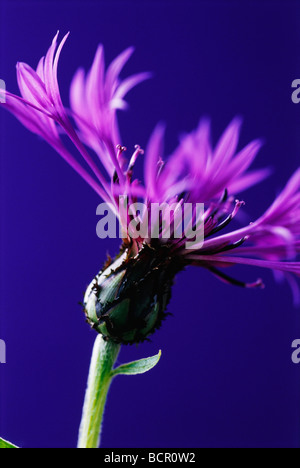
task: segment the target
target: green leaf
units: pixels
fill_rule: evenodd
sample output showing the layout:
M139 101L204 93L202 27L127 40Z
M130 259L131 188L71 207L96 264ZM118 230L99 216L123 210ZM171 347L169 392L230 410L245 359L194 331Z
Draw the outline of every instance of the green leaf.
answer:
M157 355L128 363L127 363L116 368L112 370L111 376L113 377L117 375L133 375L142 374L150 370L159 362L161 355L161 350Z
M18 448L18 447L9 442L5 441L4 439L0 438L0 448L7 448L14 449Z

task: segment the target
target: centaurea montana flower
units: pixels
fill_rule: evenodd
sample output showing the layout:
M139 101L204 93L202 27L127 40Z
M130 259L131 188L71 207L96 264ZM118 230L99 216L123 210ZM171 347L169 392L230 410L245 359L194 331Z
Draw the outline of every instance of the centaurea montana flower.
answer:
M236 285L250 288L263 286L262 279L247 284L224 273L224 268L240 264L268 268L281 275L285 275L291 283L295 295L299 300L298 286L295 278L300 276L300 264L297 260L300 248L300 167L271 206L259 219L242 228L221 234L245 203L235 199L236 194L263 180L270 173L267 169L248 171L262 144L260 140L253 141L237 153L241 120L237 118L232 121L214 149L210 141L210 125L207 119L202 120L195 131L182 137L178 147L169 158L163 159L164 126L158 125L152 135L145 152L144 184L133 178L133 170L137 157L144 153L138 145L129 160L125 158L125 149L121 143L116 116L117 110L126 108L125 96L135 85L149 77L149 73L140 73L120 81L119 74L133 51L131 47L120 54L105 71L103 46L99 46L92 66L87 75L81 68L75 75L70 88L71 109L67 110L62 103L57 78L58 60L67 35L58 46L56 35L45 57L41 59L36 70L23 63L17 64L17 76L21 97L5 92L6 106L29 130L41 136L67 161L104 201L109 202L118 217L118 199L120 194L127 196L130 204L142 199L147 207L152 203L204 203L205 211L201 221L204 225L204 243L192 249L186 249L186 237L163 239L163 228L158 239L144 238L131 238L128 231L120 252L114 262L109 261L87 289L84 305L88 320L96 330L115 342L132 343L142 341L161 325L170 296L173 280L176 274L190 264L205 268L224 281ZM61 138L62 134L68 135L77 152L77 157L67 150ZM191 228L199 221L194 213L191 222Z

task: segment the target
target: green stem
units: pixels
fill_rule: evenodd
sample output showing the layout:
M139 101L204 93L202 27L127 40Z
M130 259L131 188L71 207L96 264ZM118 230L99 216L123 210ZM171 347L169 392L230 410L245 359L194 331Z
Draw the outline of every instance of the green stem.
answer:
M98 448L100 443L100 435L104 409L109 388L111 383L112 377L111 371L116 360L120 349L120 345L103 339L101 335L98 335L95 342L91 360L87 388L85 398L81 423L79 433L78 448Z

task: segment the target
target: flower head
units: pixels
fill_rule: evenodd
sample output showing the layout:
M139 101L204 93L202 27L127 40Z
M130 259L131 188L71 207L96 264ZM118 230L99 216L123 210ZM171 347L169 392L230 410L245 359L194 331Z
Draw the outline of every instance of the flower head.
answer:
M87 74L80 68L75 75L70 88L70 110L66 109L61 100L57 78L58 61L67 36L57 45L57 34L45 57L41 59L36 70L23 63L17 64L17 76L21 97L4 91L6 99L4 106L18 118L28 129L44 138L87 182L112 208L123 226L125 233L120 255L97 275L86 292L85 307L88 320L102 335L119 342L131 343L143 340L158 327L164 317L174 276L188 265L196 265L209 270L223 281L243 287L263 287L262 280L247 282L230 277L226 268L240 264L267 268L287 277L291 284L296 298L299 294L295 278L300 276L300 263L296 260L300 250L300 168L293 176L268 210L257 220L241 228L229 231L227 228L245 203L236 199L237 194L263 180L269 173L269 169L249 170L262 144L260 140L253 141L237 152L241 121L238 117L232 121L214 148L211 143L209 120L203 118L195 131L182 137L179 146L168 158L163 157L164 126L159 124L153 132L145 152L143 183L133 177L136 159L144 153L138 144L130 157L126 157L126 148L121 143L117 119L117 110L126 108L125 95L137 84L150 77L149 73L136 74L122 81L119 75L133 51L131 47L122 53L105 69L103 46L98 47L91 69ZM166 204L176 207L167 213L170 224L167 239L164 213L162 215L155 240L148 234L131 235L128 225L134 217L137 224L142 225L146 212L151 204ZM185 203L191 206L188 225L192 233L198 225L203 229L203 239L187 249L188 237L184 231L180 236L176 235L178 215L182 215ZM146 210L134 213L127 211L124 219L118 203L120 195L127 196L129 203L142 202ZM74 145L74 154L69 152L63 142L62 135L66 135ZM203 204L204 210L198 212L194 204Z

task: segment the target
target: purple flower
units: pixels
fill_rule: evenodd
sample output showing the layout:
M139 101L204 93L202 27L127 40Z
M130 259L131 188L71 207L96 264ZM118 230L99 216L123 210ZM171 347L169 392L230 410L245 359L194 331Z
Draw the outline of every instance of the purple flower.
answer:
M161 247L168 248L168 258L176 259L178 270L187 265L196 265L207 269L224 281L244 287L263 287L261 279L248 284L225 273L227 267L242 264L272 269L278 277L284 275L290 281L296 299L300 298L295 278L300 276L300 264L297 260L300 248L300 168L295 173L272 205L259 219L244 227L223 233L245 203L235 198L238 193L263 180L271 172L267 169L249 170L262 144L260 140L253 141L237 152L241 121L238 117L233 120L223 134L215 147L211 145L210 124L207 119L201 120L197 129L193 132L183 136L177 149L166 159L163 154L164 126L158 125L152 135L145 152L144 184L133 177L134 167L137 157L144 153L137 145L131 157L126 159L126 149L121 143L116 114L118 110L128 107L123 98L134 86L150 77L149 73L136 74L122 81L119 75L134 49L130 48L121 53L105 70L103 46L98 47L91 69L86 75L82 68L75 74L70 89L70 101L71 107L68 111L62 103L57 78L58 61L67 36L57 45L57 33L45 57L41 59L36 70L23 63L17 64L17 76L21 97L5 92L6 103L2 105L11 112L31 131L41 136L81 175L103 200L109 202L118 216L118 195L127 195L130 202L142 201L148 206L152 203L204 203L205 210L201 220L204 225L204 244L191 250L185 247L187 239L183 234L180 240L171 235L168 242L162 239L163 229L158 240L144 237L133 239L128 236L125 246L127 257L137 256L148 246L157 251ZM63 142L64 134L74 143L74 155L67 150ZM197 223L196 214L192 212L191 228Z

